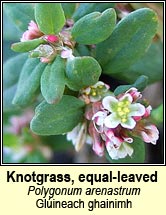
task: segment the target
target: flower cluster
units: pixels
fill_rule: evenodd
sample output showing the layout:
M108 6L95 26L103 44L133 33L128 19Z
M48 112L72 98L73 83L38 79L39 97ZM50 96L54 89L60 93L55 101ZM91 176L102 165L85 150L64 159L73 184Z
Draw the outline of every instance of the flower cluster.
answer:
M112 159L117 159L124 158L127 156L132 156L133 152L132 144L134 141L133 137L138 136L142 138L144 142L155 144L159 137L159 132L155 125L151 124L149 118L151 110L152 109L150 105L146 107L141 103L141 99L142 95L136 88L131 88L126 92L121 94L116 97L113 93L109 92L109 86L102 82L98 82L93 86L87 88L80 91L80 99L83 99L87 105L86 108L84 121L82 125L80 124L70 132L67 135L67 139L72 141L75 146L77 150L81 148L84 142L91 143L94 151L98 156L103 156L106 148L109 155Z
M25 162L27 158L31 157L37 151L41 158L45 160L50 160L51 156L52 156L52 152L49 146L45 145L41 140L40 137L31 132L28 128L34 113L30 110L26 110L22 115L13 116L10 118L9 125L5 126L4 127L4 135L10 136L12 140L12 144L8 144L7 139L6 142L4 140L3 151L4 157L7 157L7 161L9 159L11 162L16 163L21 162Z
M22 42L39 38L41 38L45 40L46 44L42 44L40 45L35 49L30 52L30 57L36 57L40 58L41 62L45 63L49 63L58 55L56 54L60 54L62 58L73 58L73 48L75 44L72 40L69 30L67 27L63 27L65 28L57 35L44 35L44 33L40 31L37 24L33 21L31 20L30 24L29 22L28 30L24 32L20 40Z
M39 38L44 35L39 29L36 23L32 20L31 20L28 26L28 30L24 32L20 40L22 42L24 42L28 40L32 40L38 38Z

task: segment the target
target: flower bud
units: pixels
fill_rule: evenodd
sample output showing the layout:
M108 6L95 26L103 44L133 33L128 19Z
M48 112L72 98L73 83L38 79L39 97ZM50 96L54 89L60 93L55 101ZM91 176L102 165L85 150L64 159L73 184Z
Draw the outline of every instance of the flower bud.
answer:
M47 35L45 37L44 35L44 39L48 42L53 43L59 42L59 40L58 36L54 35Z

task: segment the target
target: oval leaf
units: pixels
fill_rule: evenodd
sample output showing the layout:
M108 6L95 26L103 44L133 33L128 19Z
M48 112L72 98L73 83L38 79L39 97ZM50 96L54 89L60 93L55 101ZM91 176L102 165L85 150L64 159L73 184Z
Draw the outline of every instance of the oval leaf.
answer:
M21 71L24 64L27 59L28 56L27 53L23 53L25 54L20 54L7 60L4 64L3 69L3 87L4 89L9 88L9 87L14 85L17 84L19 77ZM17 63L18 62L20 63Z
M51 65L47 65L42 75L41 80L41 91L43 96L49 104L57 103L62 98L65 87L66 80L65 75L65 68L63 59L59 56L57 56L55 60Z
M41 75L46 65L38 61L40 60L37 59L28 59L22 69L19 80L16 93L13 99L12 103L21 106L25 106L30 104L34 98L38 89L39 88Z
M64 11L66 19L67 19L71 18L76 8L76 3L62 3L62 7Z
M148 83L148 77L143 75L141 76L137 79L133 85L133 87L137 88L138 90L143 91L146 87Z
M114 91L114 95L117 96L120 94L124 93L125 92L131 88L133 86L131 85L121 85L117 87Z
M154 41L144 56L138 61L134 64L128 69L121 71L123 72L118 73L118 76L115 75L117 74L113 74L111 75L118 79L120 80L124 80L129 83L133 83L140 75L144 75L148 77L148 84L150 84L159 81L163 79L163 44L160 42L162 41Z
M35 115L31 122L30 126L33 132L40 135L53 135L62 134L70 131L82 120L84 103L80 100L72 96L70 96L64 95L59 103L51 105L46 102L42 102L36 109L35 111Z
M21 37L22 33L14 24L13 26L13 23L9 17L6 13L5 9L4 11L3 9L3 20L5 20L5 22L3 24L3 35L4 45L6 41L19 41Z
M32 40L29 40L24 42L20 42L12 44L11 49L16 52L27 52L32 50L39 46L40 44L44 44L46 42L42 39L36 39Z
M74 59L70 60L68 60L66 67L67 83L69 87L70 88L77 91L87 86L94 85L98 80L101 74L101 68L97 61L93 58L88 56L84 57L75 57Z
M35 6L35 18L40 30L45 34L55 34L60 32L63 27L65 23L65 19L64 12L60 3L36 3Z
M111 8L115 6L115 3L80 3L79 7L77 9L73 15L73 19L76 21L83 17L84 16L90 13L95 12L102 12L108 8Z
M102 13L98 12L94 12L85 16L75 23L73 27L71 32L73 39L82 44L95 44L99 43L108 38L111 34L115 26L116 22L116 14L114 9L107 9Z
M4 114L6 112L12 112L17 110L20 108L16 105L12 104L12 101L15 95L17 87L17 84L14 85L9 88L4 90L3 93L3 110Z
M123 85L119 86L115 89L114 94L116 96L122 93L123 93L128 90L132 87L134 87L138 89L139 91L143 91L146 87L148 83L148 77L143 75L141 76L136 80L134 84L130 85Z
M34 16L34 8L33 3L5 3L4 6L5 11L8 16L9 18L10 16L11 21L15 23L16 27L22 31L24 32L28 27L28 25L30 21L35 19Z
M22 68L27 58L27 54L20 54L16 56L11 58L5 62L3 69L3 107L3 112L7 112L14 111L18 109L18 106L12 104L12 101L16 92L17 86L17 85ZM19 64L17 63L15 62L19 62Z
M158 21L156 13L152 10L147 8L143 8L135 11L131 13L120 21L109 38L105 41L101 43L97 46L96 56L103 68L105 73L112 74L122 72L133 64L141 57L144 55L152 40L155 34L157 29Z

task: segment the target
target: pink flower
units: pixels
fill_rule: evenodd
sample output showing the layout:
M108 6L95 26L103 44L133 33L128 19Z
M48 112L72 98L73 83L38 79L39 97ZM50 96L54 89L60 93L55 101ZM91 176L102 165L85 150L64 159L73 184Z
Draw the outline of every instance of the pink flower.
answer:
M144 117L149 117L152 109L153 108L149 105L147 108L146 106L145 113L143 116Z
M89 129L89 133L92 138L93 147L93 151L99 156L100 156L100 157L104 155L104 142L101 137L101 136L96 130L92 122L90 122Z
M11 126L9 128L8 126L8 131L14 134L21 134L23 128L27 126L32 118L33 116L33 112L29 111L27 111L27 112L20 116L12 116L10 119Z
M86 143L91 144L92 142L91 138L87 134L87 126L86 122L82 122L84 123L79 123L75 128L74 126L73 130L67 133L67 140L72 141L72 142L74 146L76 151L80 151L80 150L83 146Z
M45 57L41 57L40 60L42 63L49 63L53 60Z
M45 37L44 35L44 39L48 42L53 43L59 42L59 40L58 36L54 35L47 35Z
M139 121L143 118L148 118L149 117L151 113L152 108L149 104L149 106L145 108L145 112L143 116L135 116L133 117L135 121Z
M31 50L31 55L35 54L36 52L38 56L39 58L40 56L40 61L44 63L49 63L55 58L56 54L55 50L49 45L46 44L42 45L44 44L41 45L40 44L37 48L32 51Z
M101 102L96 102L92 103L88 105L87 105L85 113L85 118L88 120L92 120L93 115L99 111L101 111L103 109L102 106Z
M107 115L107 112L105 111L98 111L97 113L93 115L92 119L94 124L94 128L95 127L97 132L100 133L102 133L104 128L104 121Z
M63 49L61 53L61 58L73 59L74 57L72 53L72 50L71 49L63 48Z
M44 35L39 29L37 25L34 21L31 20L28 27L28 30L24 32L20 40L22 42L35 39L40 37Z
M141 98L142 98L142 94L139 92L138 91L136 88L133 87L131 88L128 90L127 90L125 94L127 93L131 95L133 99L133 101L135 101Z
M106 131L106 143L105 143L107 151L108 151L109 156L113 159L117 159L124 158L128 155L131 156L133 153L133 148L120 137L115 136L114 132L112 132L114 131L110 129Z
M144 141L144 142L149 143L151 143L155 145L159 137L159 132L156 126L154 125L147 125L149 126L145 126L141 132L141 135Z
M106 94L110 87L106 84L101 81L98 81L95 85L91 86L88 87L82 90L81 91L82 97L85 101L87 103L100 101L104 96Z

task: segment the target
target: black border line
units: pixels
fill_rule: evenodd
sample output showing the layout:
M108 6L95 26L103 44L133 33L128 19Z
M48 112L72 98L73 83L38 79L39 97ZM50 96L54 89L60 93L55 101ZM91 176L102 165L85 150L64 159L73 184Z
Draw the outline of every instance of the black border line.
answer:
M164 106L163 123L163 134L164 152L163 150L164 156L164 163L162 164L152 164L154 163L146 164L137 163L131 164L123 163L123 164L103 163L99 164L87 163L62 164L39 163L25 163L27 164L21 163L3 163L3 113L3 68L2 63L3 65L3 3L40 3L41 1L21 1L23 2L17 1L1 1L1 153L0 166L50 166L98 166L166 166L165 159L165 1L118 1L114 2L110 1L82 1L76 2L78 1L63 1L65 2L59 1L42 1L43 4L48 2L51 3L163 3L163 102Z

